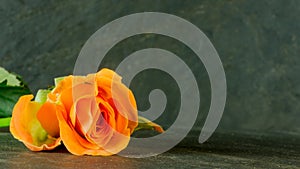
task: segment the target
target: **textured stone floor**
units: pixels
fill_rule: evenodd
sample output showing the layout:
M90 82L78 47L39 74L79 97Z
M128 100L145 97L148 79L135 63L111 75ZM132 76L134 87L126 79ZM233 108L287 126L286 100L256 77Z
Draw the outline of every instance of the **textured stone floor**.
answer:
M291 134L275 133L256 134L250 133L243 134L230 132L222 133L215 133L211 139L204 144L198 144L193 136L188 137L176 147L165 153L153 157L137 159L123 157L116 155L108 157L76 156L70 154L63 146L53 151L47 152L32 152L26 149L21 142L19 142L12 137L11 134L2 132L0 135L0 168L59 168L126 168L130 169L135 168L300 168L300 137Z

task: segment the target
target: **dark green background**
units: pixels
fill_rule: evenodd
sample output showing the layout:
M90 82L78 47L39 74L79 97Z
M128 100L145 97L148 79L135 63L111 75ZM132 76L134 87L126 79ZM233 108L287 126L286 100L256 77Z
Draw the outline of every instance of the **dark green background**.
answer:
M226 73L228 89L226 108L218 130L233 130L241 132L251 131L258 132L286 132L299 135L300 131L300 119L299 115L300 107L300 80L299 76L300 68L300 30L300 1L296 0L287 1L283 0L269 1L265 0L249 1L244 0L216 1L207 0L199 1L112 1L75 1L71 0L59 1L41 1L25 0L13 1L5 0L0 2L0 65L11 71L21 74L34 93L39 88L45 88L53 83L53 77L71 74L78 54L83 44L94 32L107 23L122 16L139 12L152 11L170 13L186 19L197 26L207 35L220 55ZM181 57L191 68L195 72L200 72L195 75L200 86L201 98L201 106L198 120L195 127L201 128L209 108L210 98L210 86L207 74L203 65L191 50L177 40L157 35L139 35L122 41L109 52L102 66L106 67L115 68L121 60L134 51L149 47L158 47L169 50ZM158 121L168 127L176 117L177 110L180 104L178 89L172 78L164 73L156 70L149 70L141 73L132 82L131 87L136 95L138 104L141 109L145 109L148 105L147 100L150 90L158 87L166 91L168 99L167 109Z

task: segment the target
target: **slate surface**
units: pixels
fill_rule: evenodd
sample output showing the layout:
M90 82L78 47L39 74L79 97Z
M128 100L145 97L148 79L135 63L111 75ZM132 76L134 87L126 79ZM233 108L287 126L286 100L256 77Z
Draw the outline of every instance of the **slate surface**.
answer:
M291 169L300 167L300 138L293 135L278 133L269 133L259 134L248 133L246 134L227 132L225 133L216 133L209 141L204 144L200 144L196 143L196 137L189 137L176 147L165 153L156 156L145 158L127 158L115 155L109 157L75 156L70 154L62 147L50 152L32 152L26 149L23 144L12 138L11 134L5 133L0 133L0 164L1 168L52 168L110 168L114 169L121 168L174 168L235 168L243 169L254 168L287 168Z

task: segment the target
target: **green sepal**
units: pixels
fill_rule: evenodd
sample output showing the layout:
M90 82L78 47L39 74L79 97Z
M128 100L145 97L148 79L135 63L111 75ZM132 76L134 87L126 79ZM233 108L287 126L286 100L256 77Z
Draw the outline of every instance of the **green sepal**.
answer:
M65 77L65 76L61 77L54 78L54 82L55 86L57 86L59 82L63 80Z
M35 101L39 103L45 103L47 101L47 97L48 93L52 92L50 91L52 90L44 89L39 89L35 97Z
M154 130L160 133L164 132L163 128L159 125L141 116L139 116L138 119L138 125L135 129L134 132L140 130Z

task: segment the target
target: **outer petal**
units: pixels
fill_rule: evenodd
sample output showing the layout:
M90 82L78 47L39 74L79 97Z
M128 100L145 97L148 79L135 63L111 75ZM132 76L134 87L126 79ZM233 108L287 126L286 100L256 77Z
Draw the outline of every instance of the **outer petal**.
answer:
M36 115L38 111L42 105L40 103L34 102L30 102L34 95L26 95L21 97L20 97L19 101L18 101L13 110L11 123L10 126L10 130L13 136L17 139L23 142L29 149L33 151L50 150L56 147L60 144L60 139L58 138L59 139L54 138L47 134L47 133L42 127L36 116Z
M95 81L95 74L91 74L87 76L68 76L61 80L53 90L48 96L49 100L52 102L58 103L62 103L64 106L67 112L69 112L70 111L73 104L77 99L83 96L96 96L98 93L97 87L97 83Z
M37 114L37 117L42 126L47 132L47 133L53 137L59 137L59 126L58 121L56 115L56 105L52 103L48 102L45 102L39 110Z
M130 140L130 136L127 136L116 131L114 131L114 133L111 139L103 148L105 150L114 154L116 154L120 152L121 151L126 148Z
M68 120L64 118L66 116L63 114L67 113L62 109L61 109L57 111L57 115L59 123L60 129L60 135L62 140L68 151L75 155L85 155L83 154L92 155L97 155L108 156L113 154L104 150L96 145L94 145L83 138L76 132L70 121L66 121Z
M102 77L104 77L108 79L115 79L113 80L117 82L121 82L121 80L122 78L116 73L112 70L105 68L102 69L98 72L96 74L97 78Z
M130 134L132 133L137 126L138 124L138 115L136 103L134 97L132 93L125 85L121 84L113 88L113 93L111 101L110 99L109 101L111 105L113 105L116 110L118 116L120 120L120 121L117 121L117 124L121 125L122 123L120 122L126 120L128 121L127 129L128 127L130 130Z

